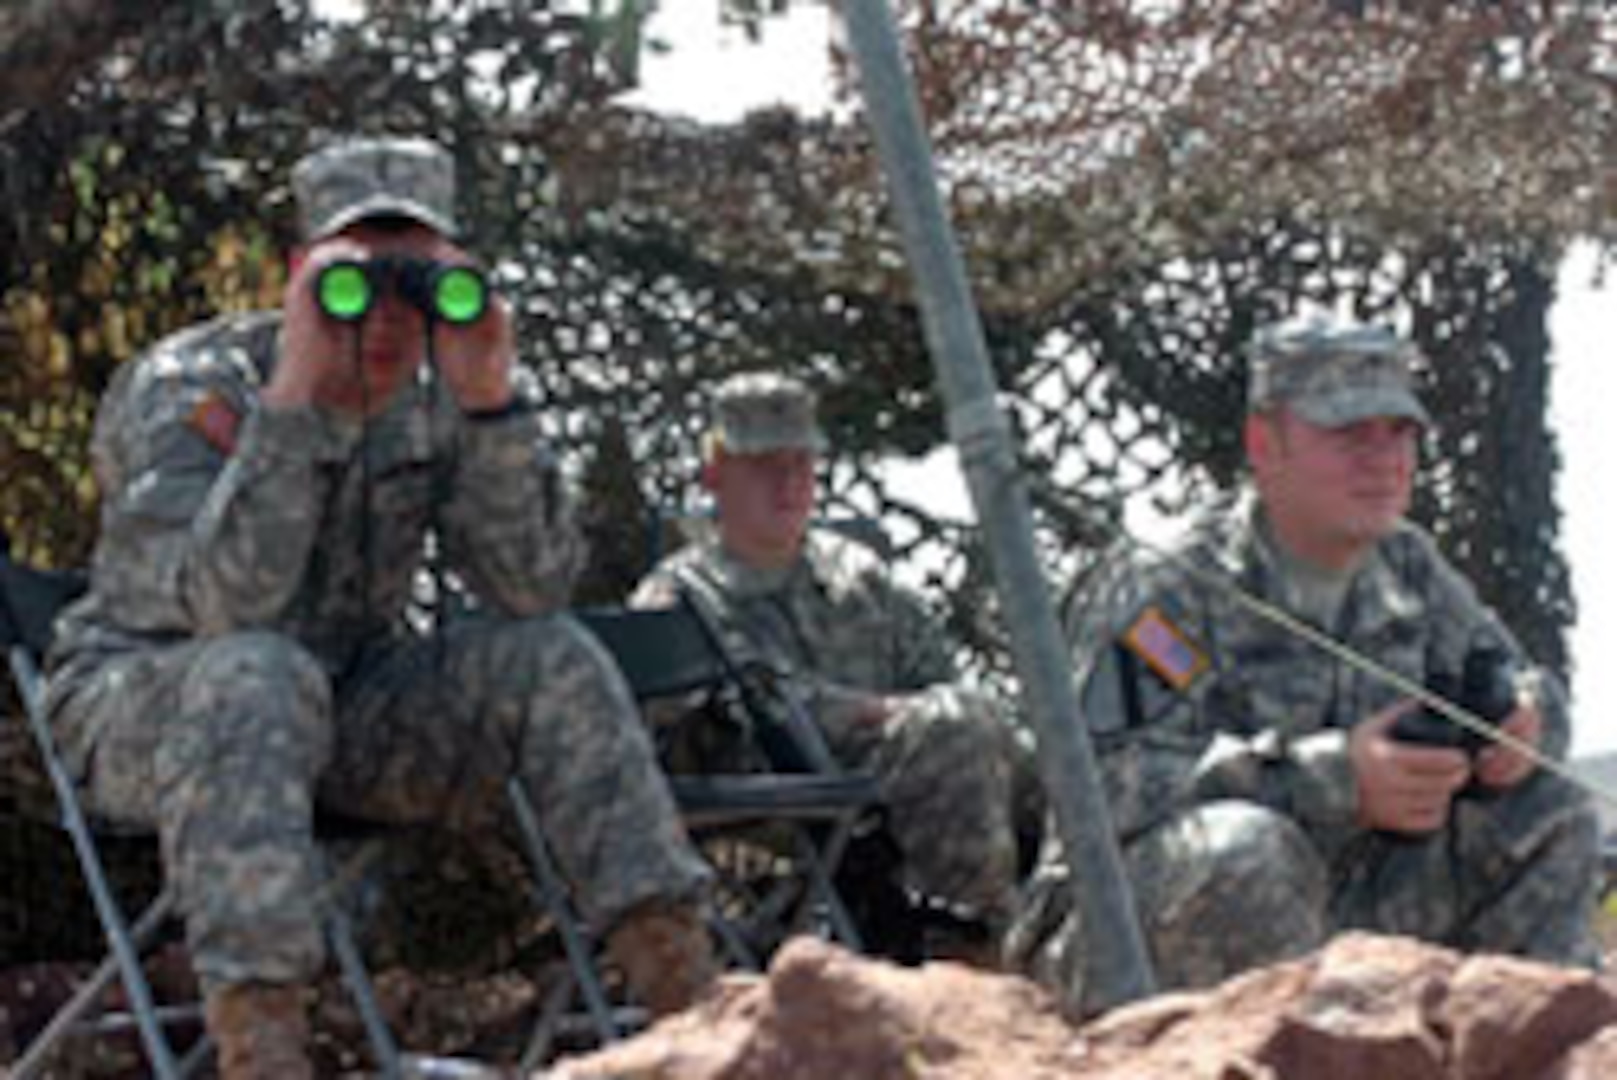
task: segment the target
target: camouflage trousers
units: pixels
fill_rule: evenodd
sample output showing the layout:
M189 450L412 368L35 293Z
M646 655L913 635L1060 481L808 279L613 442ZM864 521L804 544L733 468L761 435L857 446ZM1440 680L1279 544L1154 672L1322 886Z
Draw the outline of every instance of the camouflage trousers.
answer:
M1013 734L985 697L950 686L941 685L904 697L897 712L878 725L827 711L818 718L832 750L845 767L868 770L880 781L891 835L901 853L908 885L922 894L961 906L998 929L1005 926L1016 905L1018 868L1016 835L1012 818Z
M1597 899L1597 823L1585 797L1561 779L1542 772L1509 793L1457 799L1447 828L1419 839L1358 830L1335 840L1305 832L1291 819L1258 804L1230 801L1208 803L1177 815L1126 843L1122 856L1160 989L1207 987L1241 971L1309 952L1337 931L1359 929L1413 937L1465 951L1504 952L1556 963L1597 966L1600 956L1589 924ZM1049 845L1006 942L1011 963L1060 995L1076 1015L1092 1016L1116 1004L1104 995L1120 981L1096 969L1073 893L1072 876L1054 843Z
M92 666L68 666L53 678L53 722L96 812L158 829L167 878L176 886L194 964L205 983L306 981L322 966L321 883L314 833L317 810L374 822L443 825L466 834L490 826L502 811L508 778L521 779L585 917L604 929L642 901L697 899L711 874L689 843L628 690L604 649L568 615L519 620L468 619L427 640L396 640L370 645L342 678L334 678L300 643L273 633L245 632L105 658Z

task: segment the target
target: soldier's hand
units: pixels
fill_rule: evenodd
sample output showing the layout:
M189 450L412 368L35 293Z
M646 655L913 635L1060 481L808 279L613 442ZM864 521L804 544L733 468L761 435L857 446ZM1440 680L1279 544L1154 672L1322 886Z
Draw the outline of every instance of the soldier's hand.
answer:
M495 293L483 317L463 326L438 320L434 328L434 346L437 366L451 393L462 410L468 412L496 411L510 403L513 391L511 378L515 352L513 322L509 306Z
M364 261L368 249L356 242L340 237L316 245L295 265L287 283L283 299L283 322L279 356L262 398L269 407L327 407L342 411L359 411L362 407L358 383L355 326L331 319L321 311L314 286L322 269L338 260Z
M1491 744L1478 754L1475 765L1476 778L1483 785L1497 789L1504 789L1518 784L1534 771L1536 766L1533 760L1518 750L1499 744ZM1539 746L1543 727L1542 715L1534 702L1524 699L1500 726L1503 731L1535 749Z
M1472 774L1468 754L1458 749L1407 744L1394 738L1390 731L1400 717L1421 705L1412 699L1397 704L1362 721L1349 734L1349 755L1357 786L1360 824L1368 828L1411 834L1431 833L1446 824L1454 794L1467 784Z
M901 698L851 688L824 681L816 685L816 711L824 723L834 728L877 726L887 723L901 707Z

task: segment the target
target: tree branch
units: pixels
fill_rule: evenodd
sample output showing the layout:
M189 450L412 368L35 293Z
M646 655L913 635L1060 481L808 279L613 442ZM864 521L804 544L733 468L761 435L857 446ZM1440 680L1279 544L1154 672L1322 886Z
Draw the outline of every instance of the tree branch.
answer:
M157 22L167 11L183 7L183 0L154 0L141 4L124 3L119 0L0 0L0 128L7 126L14 115L59 100L78 77L108 53L120 39Z

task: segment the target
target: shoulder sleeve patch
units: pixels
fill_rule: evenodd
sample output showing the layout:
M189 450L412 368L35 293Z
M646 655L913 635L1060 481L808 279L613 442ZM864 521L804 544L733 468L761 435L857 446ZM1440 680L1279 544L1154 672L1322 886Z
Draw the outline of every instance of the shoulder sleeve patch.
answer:
M1209 666L1209 660L1190 636L1169 619L1156 605L1147 606L1121 636L1120 641L1126 648L1140 659L1177 692L1184 692Z
M189 422L205 441L227 457L235 450L241 418L219 393L210 393L197 404L190 414Z

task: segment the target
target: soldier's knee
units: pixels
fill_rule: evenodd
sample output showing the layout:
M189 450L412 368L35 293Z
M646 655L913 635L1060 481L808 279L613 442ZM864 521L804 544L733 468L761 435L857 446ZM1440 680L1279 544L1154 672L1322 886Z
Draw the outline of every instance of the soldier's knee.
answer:
M1250 887L1260 901L1271 900L1289 905L1304 903L1322 909L1328 894L1328 873L1322 858L1296 821L1264 806L1248 802L1226 801L1204 806L1197 815L1215 877L1222 888L1236 894Z
M1580 793L1577 797L1568 799L1558 807L1558 812L1551 816L1551 845L1573 863L1588 868L1591 878L1600 859L1601 829L1599 815L1591 801Z
M552 652L551 663L569 673L571 680L583 687L586 694L599 697L619 710L632 715L635 707L632 692L615 660L605 646L573 616L564 614L553 617L547 634Z
M1200 808L1183 826L1184 864L1166 871L1172 886L1158 889L1146 921L1153 949L1166 986L1204 986L1247 968L1307 952L1325 938L1328 876L1325 864L1296 822L1269 809L1249 803L1223 802Z
M1271 933L1282 927L1322 925L1328 894L1328 874L1324 863L1295 821L1262 806L1240 801L1224 801L1206 805L1183 817L1156 840L1139 885L1149 920L1175 936L1184 933Z
M574 616L560 613L508 621L498 631L491 664L481 666L498 685L492 688L470 688L475 694L493 688L496 697L518 696L539 707L522 710L526 722L550 723L557 714L573 715L597 724L625 723L639 728L638 712L632 692L608 650Z
M1457 812L1465 819L1475 847L1493 852L1509 864L1553 853L1592 867L1598 860L1600 828L1598 815L1588 795L1561 776L1540 772L1502 798L1478 802L1462 801Z
M288 687L329 698L329 682L320 664L302 645L287 636L269 632L251 631L220 636L200 642L184 686L186 694L250 692L270 686Z
M937 751L963 766L990 770L1009 784L1016 751L1011 730L996 713L991 703L979 693L951 686L936 686L919 696L915 713Z
M179 688L181 713L193 717L205 717L227 726L233 721L252 725L273 724L276 717L284 717L319 737L327 737L332 697L330 681L321 665L304 647L285 635L254 631L221 636L203 641Z

